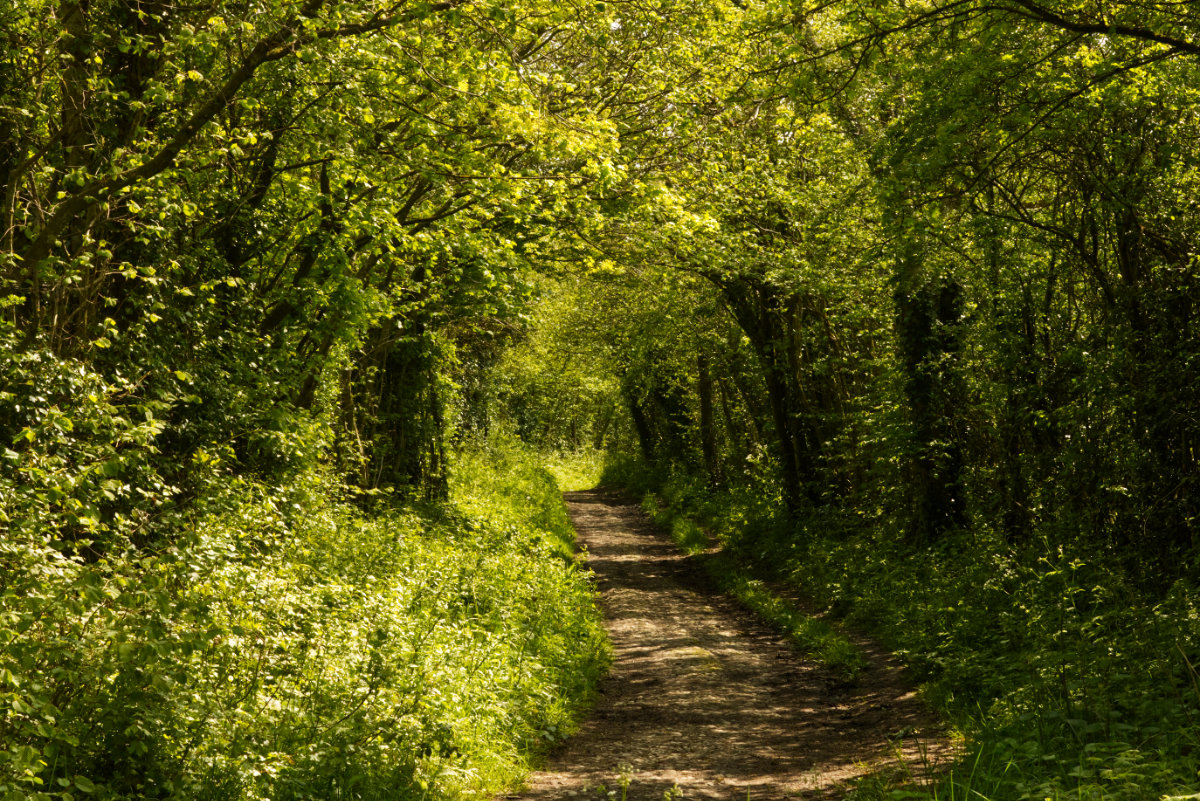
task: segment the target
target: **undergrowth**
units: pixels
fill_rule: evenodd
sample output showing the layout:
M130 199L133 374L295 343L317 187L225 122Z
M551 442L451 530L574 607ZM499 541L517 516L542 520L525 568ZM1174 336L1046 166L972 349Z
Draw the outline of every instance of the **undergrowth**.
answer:
M578 491L592 488L598 483L604 469L605 455L602 451L583 449L574 451L564 450L542 455L544 466L554 477L559 488L563 491Z
M9 799L337 799L483 799L520 781L532 758L571 731L605 664L607 648L589 583L570 557L571 533L554 479L514 446L466 452L451 505L395 508L368 515L335 497L339 489L316 472L303 473L283 490L246 485L230 493L219 510L193 517L172 542L153 551L112 551L102 560L75 559L34 536L6 537L0 546L0 798Z
M1184 581L1157 598L1140 590L1100 553L1049 535L1018 548L984 528L955 532L929 548L906 545L887 516L860 514L852 505L813 513L795 523L776 515L770 493L740 489L718 492L687 476L658 474L628 463L611 468L606 478L662 500L667 509L656 513L687 544L702 527L713 532L736 567L721 567L727 576L747 569L748 583L775 605L769 582L781 581L822 610L872 634L904 661L927 701L966 736L967 751L954 768L927 786L897 783L883 776L864 780L855 792L856 799L972 799L976 801L1140 801L1165 798L1195 798L1200 780L1200 592Z

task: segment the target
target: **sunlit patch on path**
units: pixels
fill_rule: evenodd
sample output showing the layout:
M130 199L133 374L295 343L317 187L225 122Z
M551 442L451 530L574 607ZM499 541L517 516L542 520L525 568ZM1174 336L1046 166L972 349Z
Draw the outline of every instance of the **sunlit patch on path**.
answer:
M947 757L951 749L891 666L879 662L866 671L860 686L850 690L832 688L820 669L802 659L787 643L712 590L699 567L647 522L639 510L620 497L599 490L567 494L571 515L598 581L616 660L594 712L578 734L552 755L547 771L533 775L529 791L514 798L536 801L603 797L599 785L618 792L624 781L629 801L659 800L675 785L686 799L771 801L838 798L854 778L888 766L919 772Z

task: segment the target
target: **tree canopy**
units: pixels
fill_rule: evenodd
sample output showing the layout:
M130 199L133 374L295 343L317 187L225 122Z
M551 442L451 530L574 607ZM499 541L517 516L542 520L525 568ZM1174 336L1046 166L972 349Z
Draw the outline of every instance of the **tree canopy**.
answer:
M817 541L807 522L828 519L845 543L884 542L915 563L970 536L982 562L1001 552L1025 565L1065 554L1094 556L1139 603L1191 603L1200 531L1200 12L1193 3L965 0L871 3L484 0L258 1L13 0L0 22L0 494L2 611L28 615L36 577L120 564L136 572L190 541L198 526L321 475L327 491L367 515L449 497L456 447L501 431L543 448L600 449L768 506L788 527L787 554ZM0 785L25 789L55 774L32 713L0 699ZM32 663L0 659L0 682L19 679ZM1188 667L1200 662L1195 639L1176 644ZM112 601L83 588L78 612ZM50 696L70 696L80 680L65 675Z

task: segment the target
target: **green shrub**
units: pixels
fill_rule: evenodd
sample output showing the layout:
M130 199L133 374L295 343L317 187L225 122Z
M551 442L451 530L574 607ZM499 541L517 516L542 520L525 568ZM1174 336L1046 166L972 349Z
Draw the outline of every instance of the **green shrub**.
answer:
M546 472L523 466L513 471L466 468L498 484L496 505L486 514L450 507L390 511L370 518L335 500L338 488L308 472L285 491L245 486L224 511L196 517L158 550L112 552L96 562L66 555L24 529L0 544L0 796L7 799L62 798L331 799L482 798L518 781L530 758L567 733L605 663L606 647L588 580L562 553L570 534L559 496Z

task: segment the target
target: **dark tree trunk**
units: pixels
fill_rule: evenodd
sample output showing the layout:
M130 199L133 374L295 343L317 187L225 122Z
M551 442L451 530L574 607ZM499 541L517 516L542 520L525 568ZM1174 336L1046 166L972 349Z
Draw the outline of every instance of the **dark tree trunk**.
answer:
M343 398L366 399L361 408L343 410L342 419L355 421L357 429L351 435L366 446L365 489L389 488L430 500L443 499L448 491L448 478L445 467L444 438L444 403L436 384L437 359L425 337L423 326L410 323L404 338L395 338L392 333L397 330L394 324L380 326L368 340L371 344L356 367L356 382L362 389L343 394Z
M819 439L810 429L800 382L799 355L794 349L796 345L791 326L794 319L794 298L782 298L771 288L739 282L722 285L722 290L738 324L749 339L759 360L775 434L771 441L780 469L785 504L790 515L798 516L806 506L821 503L814 445Z
M715 486L721 484L720 467L717 457L717 453L713 398L713 385L707 354L698 354L697 360L701 450L705 469L710 484Z
M912 429L913 443L910 465L914 504L909 536L914 542L928 542L967 522L963 482L964 465L963 450L957 419L965 402L965 390L958 369L963 311L962 291L957 282L950 280L939 284L928 284L896 293L897 322L896 326Z
M626 399L643 458L649 462L653 461L657 454L657 444L649 420L643 407L642 401L632 392L626 391Z

